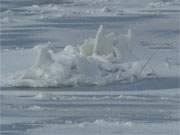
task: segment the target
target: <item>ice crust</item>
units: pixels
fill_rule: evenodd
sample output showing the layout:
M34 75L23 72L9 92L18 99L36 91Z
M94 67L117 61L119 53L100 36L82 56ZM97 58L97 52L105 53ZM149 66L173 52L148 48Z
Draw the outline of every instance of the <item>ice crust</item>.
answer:
M178 76L178 65L170 65L166 62L155 62L139 61L135 60L126 62L122 61L128 57L128 59L133 58L133 54L132 52L130 43L131 39L131 30L129 30L127 35L116 36L112 34L105 35L103 31L103 26L100 26L95 37L96 38L90 38L85 40L83 44L78 46L74 46L68 45L62 50L57 51L50 45L40 45L36 46L31 50L36 53L36 59L33 65L29 68L23 71L18 72L11 75L4 79L2 85L6 87L45 87L62 87L67 86L90 85L104 85L110 83L117 82L130 82L145 78L155 77Z
M112 121L107 121L99 119L92 122L73 123L70 121L66 121L68 122L64 125L51 124L46 127L44 127L27 132L32 135L37 134L43 135L50 134L53 132L54 135L62 134L71 135L83 135L85 134L92 135L90 134L97 135L101 134L106 135L117 135L121 134L126 135L134 135L145 134L150 135L154 134L167 135L171 134L174 135L178 134L178 131L176 130L171 130L178 127L179 123L180 122L173 122L169 124L165 123L140 123L134 123L130 121L124 122Z
M179 12L180 2L179 0L133 0L135 1L129 0L93 0L95 1L89 0L71 0L73 1L68 1L64 3L59 2L55 1L50 1L36 2L34 1L29 3L29 5L25 5L19 8L20 7L8 8L2 11L1 13L0 22L4 25L22 25L22 21L25 24L30 24L35 23L35 22L40 20L42 21L52 19L71 17L100 17L104 16L109 17L116 16L121 16L128 15L132 16L151 15L158 15L162 13L163 12ZM21 11L23 12L17 13L15 12L17 9ZM26 18L24 19L21 18Z

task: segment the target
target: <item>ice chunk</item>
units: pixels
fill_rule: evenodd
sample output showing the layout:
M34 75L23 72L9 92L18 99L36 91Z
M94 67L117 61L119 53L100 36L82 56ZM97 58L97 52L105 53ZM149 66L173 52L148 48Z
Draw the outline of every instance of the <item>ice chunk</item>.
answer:
M41 45L37 46L34 48L37 52L38 56L37 54L37 58L34 66L39 66L39 67L43 66L47 66L53 62L51 55L49 51L50 51L50 49L48 45Z
M103 31L103 25L101 25L98 30L96 36L95 40L94 51L93 49L94 54L101 55L107 55L111 53L113 53L114 49L113 51L113 41L110 39L108 39L104 36Z

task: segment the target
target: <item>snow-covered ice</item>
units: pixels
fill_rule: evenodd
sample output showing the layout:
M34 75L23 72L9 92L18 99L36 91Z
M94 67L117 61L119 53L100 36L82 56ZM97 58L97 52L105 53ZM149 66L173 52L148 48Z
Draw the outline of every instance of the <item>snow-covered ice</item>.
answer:
M0 50L0 118L0 134L5 135L60 135L89 135L178 135L180 124L179 107L180 91L179 78L180 72L179 49L180 45L179 38L179 18L180 0L83 0L55 0L51 1L47 0L2 0L0 12Z

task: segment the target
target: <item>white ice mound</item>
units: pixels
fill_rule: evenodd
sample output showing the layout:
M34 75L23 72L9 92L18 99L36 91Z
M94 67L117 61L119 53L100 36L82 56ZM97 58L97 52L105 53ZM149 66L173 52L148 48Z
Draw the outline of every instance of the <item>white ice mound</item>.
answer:
M38 55L37 54L37 58L34 66L39 67L45 66L44 67L49 65L53 63L53 60L50 53L50 49L49 46L45 45L43 46L38 46L34 47L34 50L36 50Z
M122 35L117 38L112 38L112 36L105 36L103 32L103 26L100 26L94 39L93 38L85 40L84 44L77 47L73 46L66 46L63 50L59 51L54 51L52 47L48 45L40 45L33 48L33 51L37 52L37 57L35 63L27 70L16 73L9 77L5 81L6 86L14 87L60 87L64 86L87 85L100 85L118 81L124 82L125 81L132 81L135 79L147 77L149 75L154 75L154 70L147 66L144 69L144 62L140 62L122 63L122 59L127 56L132 54L129 45L131 38L130 32L128 32L128 35ZM121 40L118 42L114 40L120 39Z

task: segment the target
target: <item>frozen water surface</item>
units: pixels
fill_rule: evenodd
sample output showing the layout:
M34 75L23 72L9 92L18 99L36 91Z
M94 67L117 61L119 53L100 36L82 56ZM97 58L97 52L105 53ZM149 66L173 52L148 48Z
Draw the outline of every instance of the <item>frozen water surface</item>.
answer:
M1 45L0 60L0 88L0 99L1 105L0 134L5 135L87 135L179 135L180 119L179 111L180 97L179 72L180 61L179 63L179 36L180 32L179 27L179 16L180 0L94 0L96 1L87 0L1 0L0 19L0 41Z
M20 89L8 89L1 91L2 104L1 107L1 134L43 134L66 134L71 135L78 134L97 134L95 135L104 134L150 134L163 134L170 135L168 134L179 135L179 88L161 89L149 89L145 90L138 88L138 82L133 86L137 88L128 90L121 87L121 85L101 87L62 88L52 89L48 88L44 89L28 89L24 88Z

